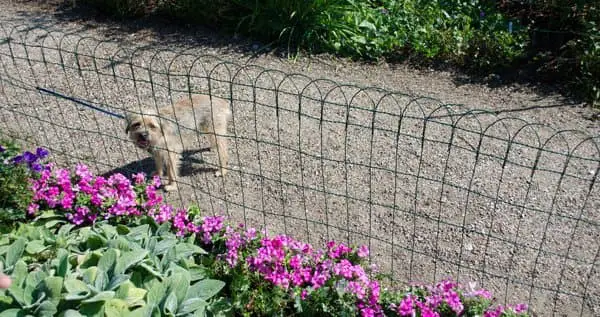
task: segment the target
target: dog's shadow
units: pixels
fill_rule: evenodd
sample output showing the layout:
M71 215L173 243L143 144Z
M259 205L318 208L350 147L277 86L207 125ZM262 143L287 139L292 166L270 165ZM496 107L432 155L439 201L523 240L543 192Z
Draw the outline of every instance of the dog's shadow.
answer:
M202 173L218 171L216 168L204 167L197 167L197 165L201 165L205 163L202 159L194 157L195 154L205 152L209 152L211 148L201 148L203 149L185 150L182 152L179 170L179 175L183 177ZM155 165L152 157L148 157L141 160L129 163L129 164L113 169L101 175L104 177L108 177L111 175L118 173L122 174L128 177L135 173L142 172L147 175L151 175L155 170Z

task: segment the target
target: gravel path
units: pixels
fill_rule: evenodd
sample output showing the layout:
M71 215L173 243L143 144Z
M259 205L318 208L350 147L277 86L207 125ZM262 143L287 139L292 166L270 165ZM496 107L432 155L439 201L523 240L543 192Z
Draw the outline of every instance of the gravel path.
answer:
M224 179L214 177L210 169L217 159L215 153L198 150L208 145L203 137L191 136L185 156L179 193L168 193L168 199L176 205L196 203L208 213L225 213L233 220L268 228L271 233L286 233L319 245L331 239L371 246L373 263L400 281L437 279L450 275L462 281L474 280L493 290L501 302L528 301L540 316L600 316L600 190L596 182L600 158L598 139L600 128L595 111L580 104L572 104L559 96L512 83L493 89L450 72L417 71L398 65L368 65L325 57L286 59L271 54L253 56L258 45L213 35L207 30L184 31L164 25L120 26L109 23L72 21L36 7L4 4L0 4L0 59L1 63L0 130L5 134L16 136L30 145L47 145L61 165L84 161L101 173L147 171L152 161L126 141L123 121L35 90L39 86L99 104L120 113L138 109L142 105L165 105L190 89L232 99L232 172ZM557 129L582 131L557 133Z

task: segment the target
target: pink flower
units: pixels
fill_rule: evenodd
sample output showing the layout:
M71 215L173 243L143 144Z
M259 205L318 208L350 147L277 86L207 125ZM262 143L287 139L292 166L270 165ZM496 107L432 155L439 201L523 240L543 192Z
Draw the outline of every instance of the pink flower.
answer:
M412 316L414 311L414 303L415 299L414 299L413 295L408 295L404 297L399 306L397 307L397 311L400 316Z
M357 253L358 257L363 258L365 258L369 256L369 250L367 246L365 245L361 245L363 246L360 246Z
M27 213L29 216L33 216L39 209L39 205L35 203L31 203L28 207L27 209Z

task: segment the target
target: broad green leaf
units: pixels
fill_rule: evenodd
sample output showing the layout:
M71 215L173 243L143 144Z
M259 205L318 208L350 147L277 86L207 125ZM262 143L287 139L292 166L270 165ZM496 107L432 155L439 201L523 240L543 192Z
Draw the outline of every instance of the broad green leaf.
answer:
M86 269L82 272L82 281L88 285L93 285L95 280L96 280L98 273L98 268L95 266L93 266Z
M147 300L147 305L159 305L166 293L167 289L160 281L156 280L155 280L150 283L148 290L146 301Z
M0 245L8 245L10 243L10 239L9 239L8 235L4 235L0 236ZM1 251L0 254L2 254Z
M33 255L37 254L43 251L49 247L45 246L42 240L34 240L29 242L28 242L25 249L26 252Z
M120 274L118 275L114 275L111 279L107 286L104 288L107 290L114 290L118 288L122 283L129 280L130 279L130 275L126 274Z
M166 240L159 241L155 246L153 254L157 255L161 255L171 249L177 244L177 240L175 239L164 239Z
M173 266L173 274L169 278L170 283L169 288L167 292L173 292L176 296L178 305L185 299L190 283L191 278L188 271L178 266Z
M35 270L37 271L30 272L27 276L25 283L25 289L23 294L26 305L31 305L33 302L35 296L36 290L44 280L48 276L46 272Z
M129 281L122 283L116 293L116 298L122 299L127 303L128 307L133 307L142 305L145 303L144 298L147 292L146 290L139 288L135 287L133 283Z
M87 317L104 317L104 302L95 302L93 303L82 303L79 310L81 314Z
M21 257L26 245L27 241L25 238L19 238L11 244L9 249L8 249L6 258L5 263L5 267L11 267L16 264L16 263Z
M128 316L129 317L147 317L152 316L152 317L156 316L160 316L160 312L154 308L158 307L154 305L145 305L131 312Z
M207 252L199 246L188 243L180 243L175 246L176 255L178 259L185 258L195 254L207 254Z
M58 311L57 306L58 302L57 302L46 300L41 303L35 310L36 316L43 317L53 317Z
M131 231L129 227L125 225L121 224L117 224L116 229L118 234L123 235L125 235Z
M93 266L97 266L99 260L101 256L102 255L98 252L94 251L95 252L90 252L85 254L82 259L78 259L79 263L79 268L82 269L88 268Z
M128 307L126 302L122 300L117 298L114 298L107 301L106 302L104 306L105 308L105 315L108 316L124 316L129 312Z
M62 286L63 288L63 278L58 276L51 276L44 279L44 286L48 296L56 305L60 301Z
M66 236L75 226L72 224L68 223L63 225L58 229L57 235L62 236Z
M59 224L63 224L67 223L63 220L49 220L44 224L45 228L52 228Z
M90 233L85 241L86 241L86 248L92 250L103 248L106 246L108 240L97 233L91 232Z
M112 299L115 295L115 292L113 291L103 291L88 299L82 301L82 303L91 303L105 301Z
M137 241L148 237L149 235L149 225L145 224L143 225L132 227L130 228L130 232L126 235L130 238Z
M27 265L23 260L19 260L15 265L13 270L12 273L13 281L12 285L16 285L20 287L22 286L26 279L28 274L28 270Z
M100 232L104 234L104 236L108 238L112 238L118 235L118 234L115 227L111 225L104 223L103 223L99 225Z
M359 25L359 27L364 28L366 28L373 31L376 31L376 26L372 23L366 20L363 20Z
M177 303L177 297L174 292L171 292L167 297L164 303L163 308L163 313L168 316L173 316L176 314L178 306Z
M104 271L100 269L98 269L97 273L96 278L93 285L98 291L102 291L106 289L110 281L109 282L108 274Z
M90 296L90 291L87 285L83 282L79 280L72 278L67 278L64 282L64 286L67 292L65 296L65 300L80 300L86 298Z
M109 240L108 247L116 249L122 251L128 251L134 247L136 245L122 236L119 236L115 239Z
M209 306L207 302L201 299L197 298L192 298L186 300L182 302L178 310L177 315L178 316L184 315L197 312L200 311L204 312L207 306Z
M115 274L120 274L126 272L126 270L140 262L148 255L148 251L144 250L139 250L137 251L133 251L125 252L121 253L121 255L117 260L114 271Z
M186 299L195 298L199 298L205 300L207 300L217 294L225 286L225 282L218 280L210 279L206 279L200 281L189 287L188 292L185 297Z
M66 277L67 272L69 268L68 258L69 254L70 253L66 250L61 248L57 252L57 253L56 257L58 262L56 266L56 274L57 276Z
M68 309L59 315L61 317L84 317L77 311L72 309Z
M103 254L98 263L98 269L108 273L112 273L113 270L118 256L116 250L111 248L112 249L109 249Z
M0 313L0 317L22 317L26 316L25 311L22 310L17 308L13 308L5 310L1 312Z
M163 274L162 274L158 271L150 264L144 263L146 262L143 262L139 263L139 266L143 268L149 273L156 277L161 278L163 277Z
M190 268L189 267L188 271L190 274L191 280L192 282L200 280L206 278L207 275L205 267L197 266L195 266Z

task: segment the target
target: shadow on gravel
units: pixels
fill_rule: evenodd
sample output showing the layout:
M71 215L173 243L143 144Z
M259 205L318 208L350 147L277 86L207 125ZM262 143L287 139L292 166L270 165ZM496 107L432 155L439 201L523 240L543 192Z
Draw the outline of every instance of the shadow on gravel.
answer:
M190 150L185 150L182 154L179 175L183 177L210 172L214 172L218 169L204 166L197 166L206 163L200 158L195 157L196 154L210 151L209 147L204 149ZM113 169L101 175L104 177L108 177L116 173L120 173L128 177L135 173L143 172L147 175L151 175L155 170L154 161L150 156L141 160L129 163L129 164Z

